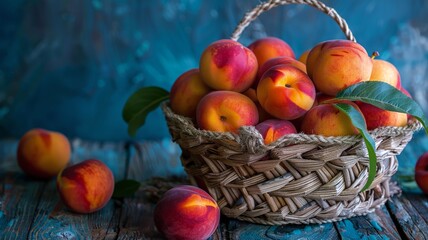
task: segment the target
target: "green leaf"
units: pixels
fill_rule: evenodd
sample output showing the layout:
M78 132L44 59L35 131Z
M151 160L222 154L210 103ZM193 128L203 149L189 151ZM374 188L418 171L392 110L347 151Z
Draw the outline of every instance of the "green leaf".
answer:
M140 183L140 182L133 180L122 180L115 183L115 185L113 195L112 197L115 198L119 198L132 197L134 193L138 190L141 184Z
M367 190L370 186L374 179L376 174L377 160L375 150L375 143L373 139L369 133L368 133L365 120L362 114L356 109L352 105L343 103L334 104L334 106L349 117L352 123L359 131L364 140L366 147L368 151L369 159L369 174L368 179L365 185L362 190L363 191Z
M142 88L137 91L129 97L123 109L122 114L123 118L128 124L128 132L131 136L135 136L138 128L144 125L146 118L149 113L157 108L161 103L169 98L169 92L164 89L159 87L152 86Z
M407 96L399 90L392 86L384 82L376 81L366 81L353 85L352 85L338 93L336 97L338 99L344 99L354 101L359 101L367 103L386 110L405 113L409 114L413 116L419 121L420 121L425 129L425 130L428 135L428 123L424 115L422 108L411 98Z

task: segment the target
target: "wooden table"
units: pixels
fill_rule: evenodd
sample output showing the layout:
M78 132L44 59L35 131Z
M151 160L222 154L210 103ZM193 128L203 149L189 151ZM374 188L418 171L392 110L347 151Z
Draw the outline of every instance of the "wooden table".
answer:
M127 178L134 179L144 183L134 197L120 200L111 200L107 206L100 211L92 214L82 215L70 212L60 202L54 179L47 181L36 181L26 177L20 170L16 163L15 153L17 144L17 140L0 140L0 239L162 239L153 224L152 213L156 201L163 192L172 186L186 181L177 157L181 151L168 140L157 142L97 143L78 140L72 140L73 152L72 161L77 162L90 158L96 158L105 162L112 169L117 180ZM267 226L252 224L231 219L221 218L221 224L211 239L428 239L428 196L421 194L412 182L403 182L406 191L400 196L395 196L383 207L364 217L356 217L339 222L320 225L303 225ZM401 166L398 175L409 174L416 158L423 152L428 150L428 139L422 134L417 134L399 158ZM180 177L164 179L152 178L158 176L172 176L176 174Z

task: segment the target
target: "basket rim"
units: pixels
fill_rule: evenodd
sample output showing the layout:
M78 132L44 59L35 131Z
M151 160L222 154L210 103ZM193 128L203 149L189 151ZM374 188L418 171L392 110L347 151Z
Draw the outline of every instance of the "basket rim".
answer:
M180 129L174 129L192 136L199 136L204 137L209 140L230 140L243 143L248 147L250 141L252 152L258 152L273 149L280 145L284 145L306 143L316 143L325 145L342 144L351 144L362 141L361 135L335 136L327 136L311 134L306 134L301 132L296 134L288 134L267 145L265 144L262 136L255 128L255 126L246 126L240 127L238 133L228 132L217 132L199 129L195 126L191 118L185 117L177 114L173 112L169 105L169 101L165 101L161 106L167 120L168 124L171 127L170 123L175 121L181 126ZM393 127L391 126L381 127L368 131L369 133L374 139L380 137L392 137L404 134L412 133L421 130L423 127L421 123L415 119L411 119L406 126L400 127Z

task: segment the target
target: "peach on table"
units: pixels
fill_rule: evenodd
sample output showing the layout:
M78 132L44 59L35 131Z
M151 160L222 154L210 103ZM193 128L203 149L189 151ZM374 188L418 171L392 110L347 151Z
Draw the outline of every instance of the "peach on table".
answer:
M220 216L220 209L216 202L208 193L197 187L186 185L181 185L173 188L167 191L158 202L154 211L154 219L156 227L163 235L169 239L208 239L214 232L219 224Z
M40 179L48 179L57 175L68 163L70 159L71 151L70 143L66 136L61 133L38 128L30 130L20 139L17 150L17 162L21 169L29 176Z
M68 167L58 174L57 179L57 188L60 194L60 196L64 204L71 210L78 213L89 213L97 211L103 208L108 202L111 199L114 189L115 180L112 172L104 163L99 160L93 159L89 159Z

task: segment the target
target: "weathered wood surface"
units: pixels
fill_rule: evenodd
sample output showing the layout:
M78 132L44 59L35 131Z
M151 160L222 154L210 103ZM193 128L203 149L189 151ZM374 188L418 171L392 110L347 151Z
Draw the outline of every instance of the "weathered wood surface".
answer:
M50 181L36 181L25 176L16 164L16 140L0 140L0 239L163 239L153 224L153 209L160 193L173 186L186 181L182 172L178 158L179 150L177 146L167 141L138 143L134 142L124 143L98 143L76 140L72 141L73 151L72 162L76 163L89 158L96 158L102 160L113 170L116 180L131 178L144 182L140 190L134 197L121 200L111 200L107 206L96 213L83 215L70 212L61 204L56 188L54 178ZM352 218L338 222L319 225L264 226L231 219L223 218L212 239L388 239L428 239L428 197L414 188L400 196L393 197L385 206L366 216ZM419 155L428 150L428 140L423 136L414 139L399 158L408 169L403 168L399 174L406 174ZM152 177L165 175L169 176L182 174L171 182L165 182Z

